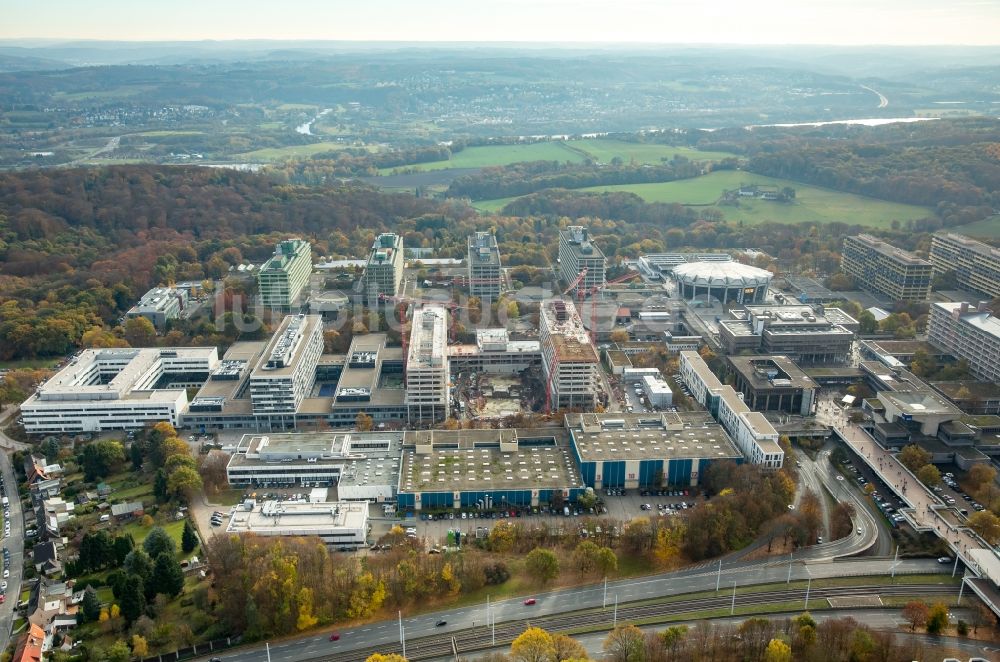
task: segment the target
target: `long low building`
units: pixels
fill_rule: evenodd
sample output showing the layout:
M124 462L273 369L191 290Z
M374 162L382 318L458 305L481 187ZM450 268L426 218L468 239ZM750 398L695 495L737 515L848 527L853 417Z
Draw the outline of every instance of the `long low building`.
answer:
M585 489L565 428L537 429L431 430L407 432L405 436L398 494L398 508L407 510L449 509L490 510L511 507L523 508L564 502L574 502Z
M475 345L453 345L448 347L449 365L453 373L469 371L497 374L514 374L530 368L541 366L541 349L539 341L518 341L510 340L506 329L501 328L477 329Z
M268 500L259 505L249 502L250 508L242 506L234 510L227 526L227 533L250 533L262 536L317 536L327 544L354 549L366 545L369 531L368 505L363 503L286 501Z
M581 469L584 484L595 489L616 488L640 488L687 487L696 485L713 462L727 460L741 463L744 459L723 428L705 412L682 412L651 415L631 414L566 414L564 421L571 437L572 446Z
M87 349L80 352L63 368L43 384L21 405L24 429L30 434L45 434L137 429L156 422L165 421L177 427L188 403L186 389L200 387L219 363L217 349L205 348Z
M697 352L681 352L680 374L693 397L709 411L726 430L749 462L776 469L783 467L784 453L778 442L779 435L763 414L750 410L739 393L730 386L722 384Z
M247 434L242 437L227 465L227 479L231 486L279 486L300 485L307 487L318 485L337 486L339 500L345 501L395 501L403 439L403 432L300 432L291 433Z

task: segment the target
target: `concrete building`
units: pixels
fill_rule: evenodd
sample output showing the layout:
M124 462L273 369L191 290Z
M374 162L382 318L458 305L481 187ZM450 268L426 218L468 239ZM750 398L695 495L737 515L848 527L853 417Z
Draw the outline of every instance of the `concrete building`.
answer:
M700 478L712 463L721 460L743 461L743 457L721 426L704 411L654 414L566 414L564 423L570 435L575 458L580 467L584 484L595 489L618 488L641 488L686 487L698 485Z
M996 248L962 235L946 232L940 232L933 235L929 258L935 274L954 273L959 286L979 292L991 297L1000 297L1000 249Z
M127 318L144 317L150 321L159 333L164 331L168 320L177 319L187 302L188 294L186 290L157 287L149 290L126 314Z
M852 277L860 288L891 300L925 300L929 297L932 275L932 266L930 262L917 257L911 253L897 248L868 234L862 234L857 236L844 238L841 267L844 273Z
M942 424L959 420L964 413L914 374L900 367L892 368L879 361L862 361L859 366L867 382L876 393L873 404L880 409L873 433L876 439L888 446L902 445L913 439L938 437Z
M476 329L476 345L452 345L448 347L449 367L453 373L468 371L496 374L515 374L531 368L541 366L541 350L539 341L510 341L507 330L502 328Z
M599 358L573 303L562 299L543 301L540 312L540 336L543 366L551 409L574 408L593 410L598 401L598 395L601 391Z
M660 408L670 407L673 403L673 392L666 380L660 375L643 375L641 379L641 387L647 398L651 407Z
M725 429L749 462L772 468L782 468L784 454L778 442L779 435L771 424L760 412L751 411L742 398L731 386L722 384L697 352L681 352L680 373L693 398L705 407Z
M326 320L335 320L339 318L341 311L347 309L350 304L349 296L338 290L328 290L330 291L315 292L310 295L308 304L310 314L322 316Z
M391 233L384 233L376 237L366 263L363 278L363 286L368 307L375 307L379 305L381 297L395 297L399 292L405 263L402 236Z
M447 344L448 311L444 307L427 305L416 310L412 319L410 340L406 362L406 392L405 401L408 407L408 417L410 421L435 421L444 419L447 415L449 398L449 366Z
M499 249L495 235L491 232L477 231L468 238L468 256L467 260L469 291L471 296L496 300L502 292L503 276Z
M764 356L732 356L728 358L731 370L735 378L734 389L742 394L744 402L754 411L779 411L803 416L812 415L819 385L808 376L786 357L766 355Z
M340 549L356 549L366 545L369 529L367 504L343 502L330 502L316 503L305 501L282 501L268 500L259 505L251 503L250 510L243 506L234 509L226 529L227 533L250 533L260 536L318 536L324 543L336 546Z
M408 431L405 435L397 503L401 510L465 509L471 511L513 510L574 501L584 490L567 431L561 428Z
M637 262L640 271L652 280L666 280L671 276L675 267L692 262L732 262L732 257L726 253L709 253L705 254L693 253L660 253L640 256Z
M968 363L970 372L979 379L992 382L1000 382L1000 320L987 307L987 302L980 302L975 308L967 302L932 303L930 310L930 318L928 326L928 341L958 358L965 359Z
M736 354L746 351L768 354L780 354L800 363L811 364L847 364L850 360L855 335L859 328L859 323L841 310L836 308L825 308L821 305L784 304L780 305L749 305L742 309L730 310L733 319L722 320L718 325L720 342L729 354Z
M765 301L772 274L766 270L736 262L716 262L693 262L673 267L672 279L677 283L678 293L682 298L690 300L714 298L722 302L761 303Z
M242 437L227 465L227 480L231 486L336 486L339 501L356 501L386 502L395 500L403 441L403 432L351 432L312 432L247 434Z
M38 388L21 406L25 430L30 434L88 432L136 429L162 420L177 426L188 402L186 388L198 388L219 363L216 347L205 348L87 349L80 352L63 368Z
M592 242L587 229L581 226L569 226L559 232L559 254L560 272L563 279L567 284L572 283L585 267L588 271L576 289L582 289L589 293L592 288L603 286L606 281L606 258L602 251Z
M261 302L264 307L276 310L290 310L298 299L301 292L308 282L312 270L311 247L307 241L295 238L284 241L276 246L274 255L263 264L257 275Z
M310 392L315 381L317 365L323 350L322 321L318 316L297 315L285 317L278 329L264 350L250 377L249 386L254 415L277 419L293 420L303 400Z

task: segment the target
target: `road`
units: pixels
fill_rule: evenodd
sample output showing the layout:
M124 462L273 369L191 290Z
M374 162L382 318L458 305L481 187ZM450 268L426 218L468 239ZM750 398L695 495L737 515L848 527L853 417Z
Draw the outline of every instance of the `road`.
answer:
M702 568L608 583L606 598L609 605L617 598L620 607L629 602L720 588L720 595L733 590L733 586L786 582L788 578L800 580L889 573L892 559L865 559L833 562L793 562L739 563L723 567L720 572ZM270 645L271 662L296 662L330 654L378 646L388 647L399 643L400 622L394 619L339 630L342 639L335 644L329 641L328 634L313 635ZM525 606L520 597L491 604L496 624L602 606L606 602L603 584L537 594L537 605ZM486 627L486 603L476 607L453 609L403 618L401 622L407 640ZM898 562L896 573L938 573L942 567L933 560L911 560ZM264 645L220 655L225 662L259 662L265 658ZM434 625L441 620L448 622L443 628Z
M868 86L862 85L860 87L871 92L875 94L879 97L879 104L878 108L884 108L889 105L889 101L887 97L880 92Z
M21 503L17 495L17 484L9 456L4 452L0 452L0 473L3 477L7 493L10 498L11 528L11 535L3 540L3 545L10 550L11 558L10 577L6 580L8 583L7 598L4 604L0 605L0 650L5 650L9 642L13 620L13 613L19 598L24 561L23 548L23 520Z
M963 526L957 526L941 514L949 509L905 467L897 459L895 455L882 448L867 432L856 425L848 424L835 430L861 460L862 460L910 507L900 510L917 531L931 531L944 539L967 566L975 568L976 564L968 557L968 550L984 548L984 544L972 531Z

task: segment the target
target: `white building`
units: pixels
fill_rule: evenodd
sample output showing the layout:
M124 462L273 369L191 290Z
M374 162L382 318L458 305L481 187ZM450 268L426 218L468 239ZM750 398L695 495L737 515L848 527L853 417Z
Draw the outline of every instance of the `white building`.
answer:
M587 272L577 289L582 288L588 292L594 287L599 287L604 285L606 281L606 258L602 251L592 242L587 229L581 226L569 226L559 232L559 258L561 275L567 284L573 282L586 267Z
M30 434L73 432L92 432L141 428L151 423L165 421L177 426L188 401L186 389L199 387L219 362L216 347L205 348L86 349L70 360L69 364L37 389L21 406L25 430Z
M928 326L928 339L931 343L968 362L970 370L978 379L991 382L1000 382L1000 320L986 307L988 302L980 302L976 308L965 302L959 303L932 303L930 310L930 318Z
M273 418L293 417L304 399L310 392L315 381L317 365L323 350L322 321L319 316L296 315L286 316L262 354L250 377L249 384L253 415Z
M541 350L539 341L511 341L506 329L501 328L477 329L475 345L450 345L448 349L450 369L454 372L471 371L495 374L514 374L535 366L541 366Z
M258 273L258 283L262 306L268 308L282 310L290 309L307 283L312 270L311 247L308 241L300 239L289 239L278 244L272 257L265 262Z
M540 312L540 334L543 368L549 391L550 408L554 410L565 408L579 408L585 411L592 411L595 407L601 387L599 371L599 357L573 303L566 300L556 299L543 302Z
M693 398L703 405L726 430L749 462L773 468L782 468L784 454L778 442L779 434L760 412L752 412L744 402L740 394L730 386L722 384L697 352L681 352L680 373Z
M644 375L642 378L642 388L646 395L651 406L663 408L671 406L673 393L668 383L659 375Z
M395 500L403 438L402 432L375 432L365 433L353 432L315 432L247 434L242 437L227 465L227 480L231 486L337 486L340 501L362 501L383 502Z
M447 414L449 394L449 367L447 345L447 310L439 306L425 306L416 310L412 320L410 340L406 361L406 392L405 401L408 407L408 416L411 421L444 419Z
M468 268L469 290L471 296L484 297L494 300L501 294L503 281L500 253L495 235L491 232L477 231L468 238Z
M187 301L188 295L187 290L157 287L150 290L126 313L126 317L131 318L144 317L149 320L158 331L163 332L166 326L167 320L178 318Z
M268 500L259 505L253 505L249 510L242 506L233 511L227 527L227 533L251 533L262 536L318 536L327 544L353 549L366 545L369 528L367 504L342 502L311 503L307 501L292 502Z
M366 263L363 278L363 282L367 305L373 307L379 306L381 296L394 297L399 292L404 266L404 253L402 237L392 233L384 233L376 237Z

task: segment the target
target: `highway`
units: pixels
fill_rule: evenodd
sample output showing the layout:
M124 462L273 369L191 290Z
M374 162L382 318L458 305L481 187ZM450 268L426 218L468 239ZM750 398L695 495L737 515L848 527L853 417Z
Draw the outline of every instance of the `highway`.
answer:
M799 580L891 573L891 559L863 559L842 561L786 561L724 564L720 572L712 568L703 567L654 576L608 582L606 598L603 584L537 594L537 604L528 606L519 598L492 603L492 611L498 631L513 621L519 629L529 619L534 623L543 623L545 617L554 617L573 611L591 608L611 607L617 598L622 619L630 607L626 603L694 592L719 590L720 600L729 604L734 587ZM291 662L303 660L363 659L362 652L376 649L388 651L399 650L400 623L395 619L338 630L342 638L337 642L329 642L329 632L270 644L270 659L274 662ZM483 637L486 628L487 612L485 603L477 607L454 609L403 618L402 625L407 641L440 634ZM896 574L939 573L942 567L933 560L899 561L896 567ZM219 655L226 662L257 662L265 658L264 644L256 644L252 647ZM737 597L735 605L750 604L751 596ZM443 628L434 625L441 620L448 622ZM346 657L330 658L332 652ZM698 604L711 604L703 598ZM413 655L408 645L407 654Z

